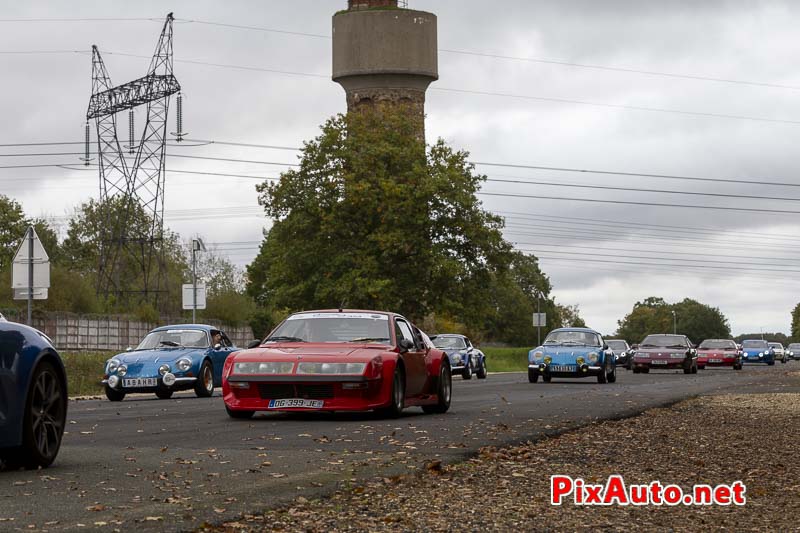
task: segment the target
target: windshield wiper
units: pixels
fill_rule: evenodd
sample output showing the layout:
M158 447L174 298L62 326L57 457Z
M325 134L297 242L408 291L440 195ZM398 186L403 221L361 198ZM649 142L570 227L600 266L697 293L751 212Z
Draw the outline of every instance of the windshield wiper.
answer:
M391 339L387 338L369 337L366 337L362 338L352 339L348 341L345 341L351 343L358 342L375 342L388 341Z
M686 346L684 345L679 345L675 344L673 345L668 345L667 348L686 348Z
M178 347L181 345L178 343L173 341L167 340L163 340L159 342L161 343L159 344L164 345L172 347Z
M272 336L274 337L269 337L263 342L282 342L280 341L289 342L306 342L305 340L298 337L290 336Z
M654 347L658 347L656 345L648 344L642 344L641 343L640 348Z

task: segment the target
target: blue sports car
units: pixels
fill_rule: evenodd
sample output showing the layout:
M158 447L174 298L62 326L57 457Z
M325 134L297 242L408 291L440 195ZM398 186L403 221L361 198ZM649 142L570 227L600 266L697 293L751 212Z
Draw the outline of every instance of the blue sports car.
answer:
M471 379L473 374L479 379L485 379L488 374L485 354L473 345L469 339L464 335L452 334L442 334L431 337L432 342L436 348L444 351L450 360L451 370L453 374L461 374L463 378L467 380Z
M107 398L111 401L122 401L127 393L155 393L159 399L168 399L177 391L193 389L198 397L211 397L216 386L221 386L223 365L228 356L237 350L223 331L208 325L175 325L156 328L149 333L136 348L114 356L106 362L103 382Z
M756 339L751 340L742 340L742 361L745 363L765 363L770 366L775 364L775 350L770 346L768 341Z
M564 377L573 378L589 376L596 376L598 383L614 383L616 379L616 363L614 355L597 331L586 328L562 328L551 331L546 338L542 346L532 349L529 353L528 377L530 383L536 383L541 375L545 382L550 382L552 377Z
M48 338L37 330L27 326L6 321L0 315L0 461L9 469L24 467L30 469L49 466L55 459L60 447L65 426L67 407L67 383L65 369L59 355Z

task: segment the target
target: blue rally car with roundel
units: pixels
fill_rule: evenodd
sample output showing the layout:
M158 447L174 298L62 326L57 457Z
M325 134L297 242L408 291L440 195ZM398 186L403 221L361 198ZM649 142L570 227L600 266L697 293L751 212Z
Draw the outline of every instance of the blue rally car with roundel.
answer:
M226 358L237 350L223 331L209 325L175 325L156 328L149 333L135 349L116 355L107 361L103 381L107 398L111 401L122 401L128 393L155 393L159 399L169 399L176 391L193 390L198 397L210 397L216 387L222 385L222 371Z
M586 328L561 328L552 331L548 334L542 346L537 347L529 352L528 378L530 383L536 383L541 376L544 382L550 382L553 377L576 378L591 376L596 376L598 383L614 383L616 379L616 363L614 355L597 331Z

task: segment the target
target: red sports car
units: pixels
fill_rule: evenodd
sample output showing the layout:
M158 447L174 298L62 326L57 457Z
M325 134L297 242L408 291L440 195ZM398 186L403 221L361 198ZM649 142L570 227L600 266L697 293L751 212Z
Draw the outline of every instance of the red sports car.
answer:
M449 409L452 387L451 369L446 354L435 348L425 334L403 317L394 313L353 310L320 310L293 314L281 323L258 345L228 356L223 371L223 395L227 413L234 418L251 418L256 411L357 411L378 410L389 416L398 416L404 407L419 406L427 413L444 413Z
M698 367L702 369L708 366L728 366L732 367L736 370L742 370L742 364L741 353L735 341L723 339L706 339L698 347L697 351L698 355L697 362Z
M639 345L633 359L633 373L648 372L652 369L682 369L687 374L696 374L698 369L697 360L697 353L689 339L685 335L673 334L654 334L646 337Z

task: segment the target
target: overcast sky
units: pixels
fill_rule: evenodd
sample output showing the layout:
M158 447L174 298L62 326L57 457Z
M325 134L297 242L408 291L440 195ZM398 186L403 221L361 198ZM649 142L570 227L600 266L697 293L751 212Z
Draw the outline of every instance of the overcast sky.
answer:
M699 209L546 199L481 196L486 208L508 217L506 237L524 250L537 253L561 303L578 305L589 326L611 333L636 300L658 295L671 302L690 297L720 308L729 318L734 332L789 331L790 311L798 301L800 202L793 200L748 199L563 187L572 184L800 199L797 138L800 131L800 75L794 66L800 54L800 3L791 1L546 1L409 0L409 7L438 14L440 78L427 93L427 141L440 137L480 162L782 183L793 186L698 181L488 166L477 167L491 178L549 182L558 186L487 182L483 191L535 196L707 206ZM166 12L175 11L175 72L185 92L185 128L190 138L296 147L316 135L323 120L345 110L344 91L331 80L331 14L347 6L345 0L70 2L0 0L0 144L81 141L90 89L90 45L98 44L115 85L145 75L149 60L119 54L151 56ZM187 239L197 234L242 266L254 258L265 222L257 204L256 179L212 177L167 172L166 224ZM30 216L49 216L61 224L76 205L98 195L97 169L81 170L77 155L10 157L3 154L78 152L80 145L0 148L0 166L70 162L76 168L0 169L0 193L16 198ZM298 154L287 150L217 146L187 142L168 153L293 163ZM167 168L277 177L282 166L170 157ZM214 26L203 22L243 25L319 36ZM153 19L92 21L18 21L66 18ZM274 72L200 65L195 62L266 69ZM127 117L120 119L120 135L126 139ZM453 52L468 51L502 58Z

